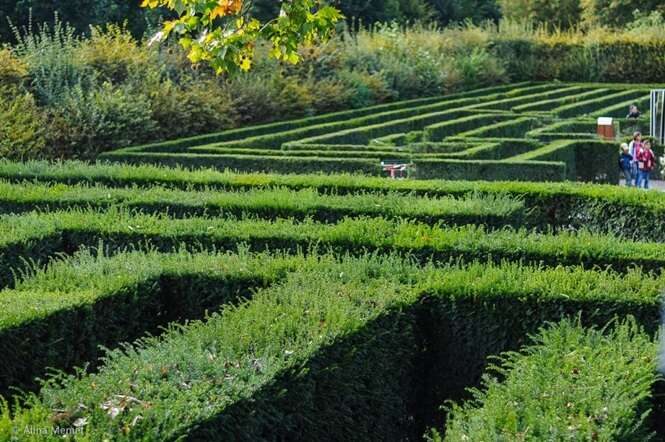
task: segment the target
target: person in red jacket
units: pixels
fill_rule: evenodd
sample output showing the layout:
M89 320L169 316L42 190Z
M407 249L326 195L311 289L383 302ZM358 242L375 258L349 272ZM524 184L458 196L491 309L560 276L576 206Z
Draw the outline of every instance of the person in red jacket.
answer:
M643 182L645 190L649 188L649 180L651 172L655 167L655 156L651 148L651 143L649 140L645 140L642 145L638 148L636 156L640 177L640 186Z

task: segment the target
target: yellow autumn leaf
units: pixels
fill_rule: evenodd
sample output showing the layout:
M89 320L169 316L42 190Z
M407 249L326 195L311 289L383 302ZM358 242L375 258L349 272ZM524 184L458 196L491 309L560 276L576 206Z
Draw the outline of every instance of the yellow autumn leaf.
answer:
M211 11L210 15L210 19L214 19L221 16L234 15L239 13L242 7L242 0L219 0L218 5Z

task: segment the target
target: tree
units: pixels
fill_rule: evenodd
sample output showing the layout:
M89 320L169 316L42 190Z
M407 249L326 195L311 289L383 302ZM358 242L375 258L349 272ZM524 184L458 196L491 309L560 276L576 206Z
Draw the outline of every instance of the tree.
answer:
M139 0L128 1L124 0L0 0L0 41L13 42L14 38L13 32L9 25L9 22L20 29L33 25L55 24L56 15L60 23L65 23L79 32L85 33L89 31L90 25L102 25L107 23L126 24L128 29L136 36L142 36L144 32L148 21L154 24L159 20L155 15L147 16L140 6Z
M500 17L500 13L499 6L495 0L430 0L437 12L441 23L445 24L470 20L477 23L487 20L498 21Z
M173 34L177 36L181 45L188 51L188 57L192 63L206 62L218 73L230 72L250 69L255 55L255 46L258 39L265 40L271 44L270 57L296 64L299 60L298 48L301 44L329 38L334 29L334 24L344 16L334 7L322 5L320 0L285 0L280 2L279 14L262 23L252 14L253 0L143 0L142 6L153 8L164 7L175 12L178 18L165 22L161 31L154 36L151 42L158 42Z
M527 20L539 24L544 24L552 28L561 28L566 29L578 25L581 20L582 7L579 0L500 0L501 12L505 18L517 20Z
M583 14L584 22L590 25L623 26L631 22L635 19L635 11L645 14L656 11L665 13L665 2L662 0L582 0L584 10Z

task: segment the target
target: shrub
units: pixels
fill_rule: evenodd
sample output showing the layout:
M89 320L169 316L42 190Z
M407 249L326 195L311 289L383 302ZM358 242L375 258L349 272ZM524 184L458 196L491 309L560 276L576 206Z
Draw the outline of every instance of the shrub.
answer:
M152 66L157 62L153 51L146 47L141 47L125 29L117 25L109 24L104 28L92 27L90 37L82 41L75 51L75 55L79 63L92 69L99 76L101 81L110 82L114 84L120 84L126 81L130 75L145 75L156 68Z
M474 388L472 401L452 407L446 430L446 441L521 439L527 432L530 439L567 440L650 440L655 436L649 426L649 414L653 412L652 390L658 379L656 372L656 346L651 337L644 333L633 319L609 326L611 330L586 329L568 320L541 330L531 345L516 353L507 353L490 366L490 374L484 376L482 391ZM438 432L434 432L434 441L442 441Z
M184 86L180 86L171 81L157 81L151 84L146 94L150 104L150 118L155 122L155 129L159 128L159 137L163 139L171 139L227 129L235 126L238 116L231 97L226 89L222 88L218 82L211 80L195 81ZM141 92L137 89L135 93L140 96ZM144 140L154 138L146 136Z
M542 269L512 264L432 267L419 268L396 258L365 257L334 260L327 256L286 275L283 281L255 294L250 302L226 308L208 319L169 329L162 337L146 338L135 345L109 352L102 368L95 373L55 377L12 415L5 404L0 421L0 435L10 434L12 428L41 427L57 412L61 426L83 425L88 439L120 438L139 441L158 433L158 438L207 440L215 437L256 440L266 434L279 439L366 439L397 440L418 438L417 425L423 419L430 392L447 386L451 377L472 381L476 368L462 365L471 358L482 361L487 349L513 348L545 320L556 320L589 303L597 303L598 308L587 311L583 319L597 325L634 310L637 321L651 333L659 324L658 282L637 272L624 279L606 271L588 271L581 268ZM458 359L458 364L440 367L440 358ZM485 333L477 343L463 338ZM498 327L506 341L493 339ZM643 349L636 347L631 352L639 354Z
M13 88L0 86L0 157L9 159L22 160L32 158L44 157L46 144L44 127L46 123L45 119L36 104L32 94L20 92Z
M240 174L209 169L190 170L166 168L147 164L134 165L105 163L88 164L75 161L51 164L43 161L21 163L0 161L0 178L14 182L26 180L44 182L100 184L117 187L152 186L158 185L181 189L219 189L228 191L280 187L291 189L311 188L321 193L343 194L399 192L405 194L443 196L472 194L511 195L524 201L529 216L527 224L541 228L570 229L586 228L631 238L662 242L665 234L665 198L659 192L637 192L623 187L574 183L556 183L484 182L428 180L386 180L382 178L341 174L327 175L271 175L259 173ZM613 158L616 145L600 143ZM644 223L645 216L650 223Z
M521 224L523 214L521 201L505 196L486 196L466 195L460 198L450 197L431 198L424 196L393 194L322 195L312 190L304 189L299 191L284 189L252 189L242 192L226 192L214 191L200 192L173 190L156 187L143 190L101 187L71 186L60 184L52 186L33 184L12 184L0 182L0 213L16 213L25 211L80 207L106 207L117 205L152 213L167 213L174 217L201 216L241 216L250 214L268 219L285 218L312 219L324 222L336 222L350 216L374 216L411 219L431 223L444 222L448 224L482 224L490 228L511 225L516 227Z
M358 108L364 107L376 103L381 103L389 100L396 93L389 87L382 73L370 74L357 71L343 70L338 73L339 80L349 92L348 92L351 107Z
M73 87L81 87L88 89L95 81L95 72L78 61L76 55L76 50L79 45L80 41L74 34L74 30L70 27L58 23L52 28L44 27L37 32L18 35L19 39L14 48L15 54L27 65L29 85L39 103L44 106L59 105L60 101Z
M448 63L448 68L452 71L459 71L457 82L450 78L444 79L444 83L447 90L456 90L500 83L504 81L506 75L506 71L502 61L484 48L474 48L467 54L462 54L452 58Z
M578 25L581 19L582 7L581 9L580 0L563 0L555 2L551 2L546 0L499 0L502 14L506 19L526 22L530 21L544 26L548 26L551 30L557 29L574 27Z
M71 88L65 96L61 97L59 106L50 108L48 112L49 123L47 137L50 158L93 158L100 153L113 148L142 142L153 137L156 126L151 117L152 111L150 103L145 96L134 93L126 88L117 88L106 82L101 88L88 92L79 86Z
M15 364L4 364L0 371L0 394L5 395L10 392L9 387L34 388L37 384L34 379L44 374L47 368L69 369L85 363L95 364L102 354L100 346L115 346L121 342L135 339L147 332L154 333L162 326L175 320L202 318L208 309L216 309L225 304L235 304L258 288L269 286L283 278L286 271L297 265L304 267L313 263L300 256L284 257L265 254L192 254L183 252L167 255L152 253L121 253L111 258L105 258L100 251L94 253L84 250L69 259L52 261L46 270L37 270L19 283L15 289L0 291L0 301L5 313L0 321L0 346L22 356ZM65 314L70 318L69 325L61 324ZM36 302L38 309L26 307Z
M18 86L27 75L28 71L28 66L21 60L15 56L11 50L0 48L0 85L13 86Z
M635 17L634 15L635 11L645 12L656 11L665 12L665 6L659 0L621 0L617 1L601 0L580 0L584 7L584 20L589 25L600 25L614 27L620 27L628 25Z

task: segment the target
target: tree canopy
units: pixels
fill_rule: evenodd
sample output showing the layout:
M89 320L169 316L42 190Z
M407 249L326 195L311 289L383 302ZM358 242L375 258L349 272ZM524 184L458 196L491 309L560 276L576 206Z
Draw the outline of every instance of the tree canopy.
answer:
M153 37L152 42L160 41L175 33L181 45L188 51L188 57L193 63L206 62L218 73L231 72L238 70L249 70L254 59L256 42L261 39L271 43L270 57L296 64L299 60L298 49L299 45L329 38L334 29L334 24L343 17L339 10L331 6L322 4L319 0L281 0L279 13L275 17L263 22L252 15L253 0L144 0L141 6L153 8L164 7L175 12L178 17L165 22L161 31Z

